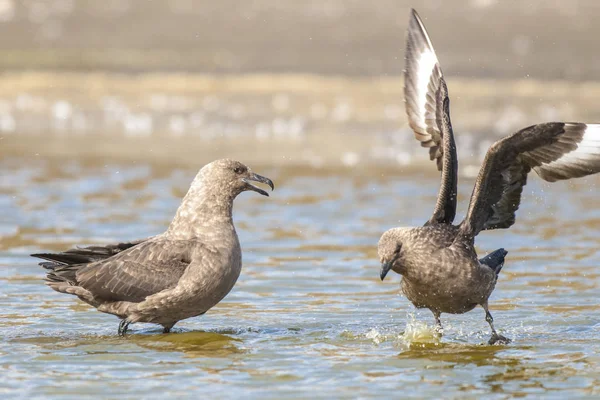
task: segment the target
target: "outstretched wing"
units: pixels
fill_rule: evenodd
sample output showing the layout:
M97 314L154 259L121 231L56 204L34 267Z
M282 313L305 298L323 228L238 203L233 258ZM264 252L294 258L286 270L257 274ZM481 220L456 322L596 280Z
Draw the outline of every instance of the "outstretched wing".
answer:
M155 239L141 244L108 259L90 264L76 271L76 284L88 290L96 297L108 301L127 301L138 302L142 301L148 296L173 287L176 285L191 261L191 255L193 250L189 241L172 241L164 239Z
M459 236L474 238L481 230L508 228L515 223L515 213L519 206L523 187L526 183L528 174L532 168L542 179L551 182L585 176L600 172L600 125L577 123L544 123L525 128L512 135L498 141L491 146L487 153L477 179L471 199L467 215L460 227Z
M416 139L420 141L422 146L429 148L430 159L436 161L438 170L442 171L442 182L435 209L429 223L452 223L456 212L457 171L458 167L456 151L450 117L448 92L441 68L436 55L431 41L420 18L415 10L411 10L411 15L408 29L405 55L404 90L406 109L410 126L414 132Z

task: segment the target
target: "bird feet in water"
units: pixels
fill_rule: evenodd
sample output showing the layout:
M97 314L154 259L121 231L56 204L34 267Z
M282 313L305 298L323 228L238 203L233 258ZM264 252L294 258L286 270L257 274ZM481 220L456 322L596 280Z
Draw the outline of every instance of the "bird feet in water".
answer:
M512 340L496 333L493 333L489 341L488 342L489 345L499 344L500 345L505 345L510 343L511 341Z
M171 323L166 325L162 325L163 327L163 334L166 334L171 332L171 330L176 323L175 321L175 323Z
M118 335L121 336L125 336L126 332L127 332L130 321L126 319L123 319L119 324L118 331Z
M511 340L503 336L498 334L494 326L493 322L493 318L491 314L488 309L487 300L482 306L486 313L486 320L489 324L492 332L492 336L488 342L489 345L499 344L503 345L507 344L511 342Z
M436 324L436 325L434 329L434 333L437 338L440 339L443 335L443 327L441 323L440 317L441 313L435 310L431 310L433 311Z

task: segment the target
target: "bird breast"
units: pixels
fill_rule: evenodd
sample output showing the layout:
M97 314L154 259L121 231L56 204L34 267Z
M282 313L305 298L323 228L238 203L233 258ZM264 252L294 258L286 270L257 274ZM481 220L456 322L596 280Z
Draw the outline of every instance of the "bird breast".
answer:
M471 310L475 305L480 304L486 300L492 292L495 280L494 275L490 269L463 255L460 251L451 247L436 251L427 258L422 258L420 265L413 265L404 276L401 284L403 292L410 301L418 307L424 307L448 313L461 313Z

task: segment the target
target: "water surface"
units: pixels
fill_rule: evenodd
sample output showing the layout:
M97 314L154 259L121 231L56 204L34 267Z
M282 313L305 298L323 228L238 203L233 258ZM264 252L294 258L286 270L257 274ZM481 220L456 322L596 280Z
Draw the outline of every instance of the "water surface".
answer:
M204 316L180 322L171 334L162 334L159 326L132 324L131 334L123 338L116 336L118 320L89 308L75 298L53 292L42 283L43 272L27 254L42 250L58 251L76 244L106 243L143 237L161 232L169 221L198 168L126 162L105 162L7 157L0 162L0 205L3 216L0 226L0 361L2 393L12 397L161 398L165 396L280 399L305 397L326 398L388 397L503 398L512 397L583 398L600 396L598 289L600 278L598 179L591 178L549 185L531 176L513 229L482 233L477 240L481 255L502 246L510 252L490 304L499 331L514 340L509 346L487 346L488 328L481 308L460 316L444 315L445 335L440 341L432 337L433 318L428 310L417 312L399 292L399 276L379 282L376 243L381 233L394 225L420 225L431 216L439 180L431 165L422 172L402 172L398 169L255 167L258 172L274 179L277 188L270 199L246 192L236 200L234 216L244 252L244 267L238 283L227 298ZM464 212L473 181L461 179L459 216Z

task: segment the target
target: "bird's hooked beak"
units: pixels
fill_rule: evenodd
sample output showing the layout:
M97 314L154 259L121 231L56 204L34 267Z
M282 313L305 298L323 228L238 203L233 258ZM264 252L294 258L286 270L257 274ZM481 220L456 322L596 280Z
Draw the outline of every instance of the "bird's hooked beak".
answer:
M380 277L382 281L383 281L388 273L392 267L393 263L391 260L390 262L386 262L381 264Z
M263 183L269 186L274 191L274 186L273 182L269 179L260 175L254 173L250 173L248 177L242 178L242 181L246 183L246 189L254 191L260 194L268 197L270 195L266 191L252 184L251 181Z

